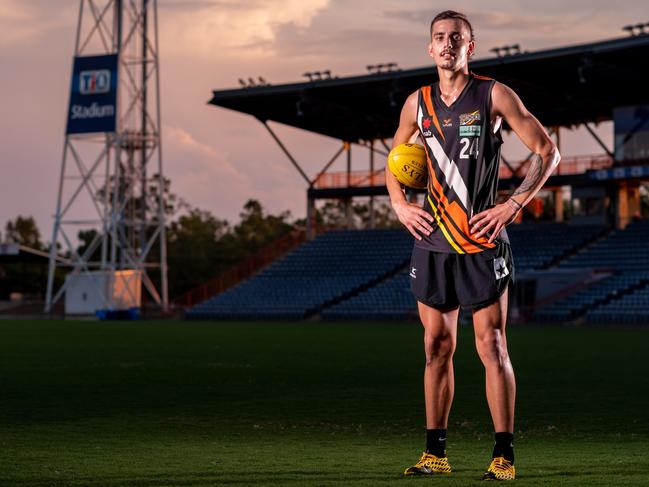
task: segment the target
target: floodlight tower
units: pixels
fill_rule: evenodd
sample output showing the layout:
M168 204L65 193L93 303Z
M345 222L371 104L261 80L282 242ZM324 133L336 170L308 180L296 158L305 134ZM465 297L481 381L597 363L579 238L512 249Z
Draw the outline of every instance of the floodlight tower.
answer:
M90 295L100 309L111 310L119 309L126 303L139 302L141 285L163 310L168 309L165 221L165 183L162 164L157 13L157 0L80 0L71 88L52 237L45 310L49 312L65 293L82 292L85 301ZM77 251L73 239L78 228L85 230L94 229L89 243L82 252ZM69 271L63 284L56 289L56 272L62 266Z

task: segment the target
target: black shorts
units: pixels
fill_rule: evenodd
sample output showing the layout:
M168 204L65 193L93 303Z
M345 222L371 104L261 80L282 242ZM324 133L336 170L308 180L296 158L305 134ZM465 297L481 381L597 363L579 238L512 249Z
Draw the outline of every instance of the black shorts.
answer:
M499 242L495 248L472 254L442 253L419 248L415 245L412 254L409 274L411 289L417 300L429 306L442 310L448 310L463 306L471 307L475 309L486 306L497 300L514 278L514 264L510 244Z

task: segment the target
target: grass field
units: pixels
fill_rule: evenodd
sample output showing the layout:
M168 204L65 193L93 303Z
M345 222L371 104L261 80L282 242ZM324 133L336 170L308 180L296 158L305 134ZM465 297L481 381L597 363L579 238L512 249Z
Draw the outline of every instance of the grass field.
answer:
M488 461L492 443L492 430L483 391L483 371L473 348L471 328L460 329L456 366L457 391L449 428L448 452L455 473L433 479L402 478L401 471L418 459L423 447L423 421L421 329L415 324L136 322L132 323L0 321L0 486L148 486L281 485L293 486L476 485ZM510 328L510 351L518 379L516 450L519 478L515 485L634 486L649 485L649 329L624 330L565 327Z

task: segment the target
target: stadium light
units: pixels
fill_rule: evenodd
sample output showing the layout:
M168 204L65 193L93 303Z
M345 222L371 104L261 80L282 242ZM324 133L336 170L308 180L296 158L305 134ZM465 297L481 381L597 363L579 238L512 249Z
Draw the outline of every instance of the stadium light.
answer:
M326 80L336 78L331 74L331 70L327 69L327 70L307 72L303 73L302 77L307 77L310 82L321 80Z
M519 44L511 44L513 45L508 45L497 47L491 48L489 52L494 52L498 58L506 56L517 55L522 54L522 52Z
M369 65L366 66L367 71L373 74L379 74L385 72L399 71L400 69L397 63L393 62L383 63Z
M649 28L649 23L639 23L637 24L629 24L622 27L622 30L627 31L629 35L634 36L641 35L645 35L649 34L649 31L645 30L645 29Z

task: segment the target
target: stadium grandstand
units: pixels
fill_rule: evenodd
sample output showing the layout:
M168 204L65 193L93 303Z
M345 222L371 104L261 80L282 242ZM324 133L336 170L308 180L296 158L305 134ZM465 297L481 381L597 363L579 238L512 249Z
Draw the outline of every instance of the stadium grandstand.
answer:
M603 151L593 156L566 156L544 187L546 198L533 200L520 220L508 227L516 264L516 285L512 292L512 318L526 321L649 324L649 219L641 198L649 177L649 92L644 85L649 65L637 61L649 57L649 34L535 52L516 53L472 62L471 70L510 85L550 132L561 150L561 129L583 127ZM245 279L185 302L188 319L272 318L375 319L402 319L416 316L416 304L409 290L408 268L413 238L404 230L375 228L373 213L374 199L388 194L384 184L384 162L404 98L419 87L436 81L434 68L380 71L357 77L310 76L308 82L247 87L214 92L211 104L251 115L263 124L307 183L307 237L275 259L246 274ZM270 126L269 120L341 140L341 148L312 180ZM344 202L348 218L347 228L317 234L313 218L317 200L336 199ZM499 189L504 196L521 182L529 159L516 162L501 158ZM368 228L355 230L350 208L353 198L369 198L370 214ZM351 148L354 143L369 150L369 168L352 171ZM612 120L614 128L614 147L608 147L597 135L592 125ZM343 153L346 157L346 172L329 172L329 168Z

